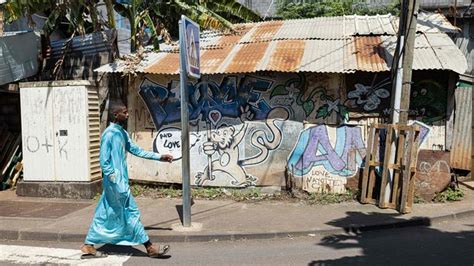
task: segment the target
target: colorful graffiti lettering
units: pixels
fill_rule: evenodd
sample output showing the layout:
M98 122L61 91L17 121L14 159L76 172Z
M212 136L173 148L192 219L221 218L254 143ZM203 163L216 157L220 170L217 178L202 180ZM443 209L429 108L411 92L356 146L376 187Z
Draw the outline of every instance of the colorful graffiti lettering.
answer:
M333 175L344 176L350 176L354 175L366 154L366 148L362 138L360 127L343 126L336 128L336 143L334 147L331 143L326 125L319 125L302 131L297 143L288 160L289 171L298 176L302 176L310 172L314 166L322 165L326 171Z
M188 83L189 97L189 108L190 120L194 120L200 117L207 119L212 111L217 111L224 117L238 118L241 114L240 109L247 106L257 120L262 120L266 118L271 109L270 105L261 96L262 93L270 89L273 82L270 80L248 76L243 77L239 83L237 76L226 76L222 81L220 85L213 81L202 81L195 84ZM147 106L157 129L161 128L165 124L180 121L180 104L179 87L177 82L171 82L165 87L146 78L140 86L139 93Z

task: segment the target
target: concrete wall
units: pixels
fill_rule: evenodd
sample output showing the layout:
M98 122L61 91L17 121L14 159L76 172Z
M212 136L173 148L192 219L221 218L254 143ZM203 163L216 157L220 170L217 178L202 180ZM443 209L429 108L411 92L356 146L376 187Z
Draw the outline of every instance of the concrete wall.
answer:
M388 81L388 73L376 75L369 73L361 73L347 76L339 74L301 74L267 73L256 75L221 75L205 76L202 81L189 83L190 99L191 185L240 187L252 185L265 186L284 186L286 169L307 179L307 190L314 190L323 184L329 186L332 191L342 191L347 178L354 176L361 165L365 154L366 134L369 123L384 122L390 102L390 85ZM163 153L172 153L176 159L172 164L145 160L129 156L128 160L131 178L151 181L181 183L181 160L179 82L179 76L146 75L137 77L134 88L129 90L128 104L130 114L128 129L134 141L143 148ZM413 117L432 124L431 131L424 143L426 149L430 145L444 145L444 127L442 115L435 110L426 111L427 105L434 106L434 100L416 100L424 97L429 98L433 90L446 91L439 82L421 79L414 88ZM348 124L341 126L349 114Z

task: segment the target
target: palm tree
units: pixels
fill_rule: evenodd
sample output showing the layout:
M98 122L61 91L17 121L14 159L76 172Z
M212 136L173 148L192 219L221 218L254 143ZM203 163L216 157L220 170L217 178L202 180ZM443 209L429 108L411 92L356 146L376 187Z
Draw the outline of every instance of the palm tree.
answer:
M32 15L39 12L46 14L47 18L44 29L47 35L59 29L69 37L102 30L104 28L115 28L115 23L112 8L121 15L129 20L131 28L131 42L132 52L135 52L137 48L143 45L141 38L145 29L149 29L151 33L151 40L155 49L159 49L161 30L168 31L173 36L178 36L178 21L182 13L197 22L202 28L209 29L232 30L232 23L256 21L262 20L259 15L234 0L105 0L108 16L108 22L101 21L97 11L98 5L103 4L96 0L9 0L5 6L6 12L6 21L11 22L24 16L28 18L31 26L33 26Z
M6 15L5 18L6 22L12 22L23 17L27 17L30 27L34 27L34 23L32 17L34 13L42 13L46 14L47 18L43 29L47 35L59 29L68 36L72 36L76 34L85 34L90 32L99 31L104 27L103 23L101 23L97 10L97 0L63 0L59 1L51 0L30 0L26 1L22 0L9 0L5 6Z
M259 15L234 0L157 0L130 0L114 1L115 10L121 15L130 21L131 35L132 53L141 45L140 37L144 28L149 28L151 33L151 39L155 49L159 49L159 29L167 29L172 36L178 36L178 21L182 13L199 24L203 29L209 29L232 30L232 23L239 22L250 22L262 20Z

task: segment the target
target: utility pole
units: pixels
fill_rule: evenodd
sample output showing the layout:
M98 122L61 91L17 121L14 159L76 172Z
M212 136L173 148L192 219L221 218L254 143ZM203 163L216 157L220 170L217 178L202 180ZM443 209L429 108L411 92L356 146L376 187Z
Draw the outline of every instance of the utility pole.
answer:
M413 60L414 52L414 48L416 33L417 20L419 5L419 0L408 0L408 4L407 9L408 13L407 20L407 24L406 24L408 31L406 35L406 39L405 50L402 63L403 70L402 87L400 107L400 119L399 123L405 125L408 123L408 119L410 100L411 95L412 75Z
M397 69L395 81L393 84L392 93L392 99L391 121L394 125L398 123L407 124L411 93L412 73L413 59L416 30L419 0L402 0L397 48L394 57Z
M411 91L414 47L415 40L419 0L402 0L401 7L397 45L394 57L394 63L391 67L396 67L392 86L391 123L405 125L408 123L408 119ZM394 174L393 170L389 170L388 182L382 197L380 199L380 206L385 206L390 200ZM391 145L391 152L388 159L390 164L395 163L396 152L397 148L398 136L396 130L392 136Z

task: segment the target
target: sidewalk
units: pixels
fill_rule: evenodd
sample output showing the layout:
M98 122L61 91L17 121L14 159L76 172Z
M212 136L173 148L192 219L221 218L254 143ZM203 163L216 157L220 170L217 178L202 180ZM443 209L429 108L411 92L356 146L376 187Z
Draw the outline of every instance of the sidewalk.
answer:
M258 239L299 236L336 234L351 231L377 230L397 227L425 225L474 215L474 191L468 190L464 200L460 202L437 204L415 204L412 213L400 216L395 210L381 209L372 205L364 205L354 202L320 206L275 201L265 201L257 203L247 203L218 200L196 200L192 208L192 224L202 226L200 230L181 231L178 209L182 202L178 199L156 199L136 198L137 203L142 214L142 221L152 241L157 242L213 241L247 239ZM72 200L17 197L13 191L1 191L0 196L0 239L17 240L41 240L50 241L83 242L94 212L96 200Z

